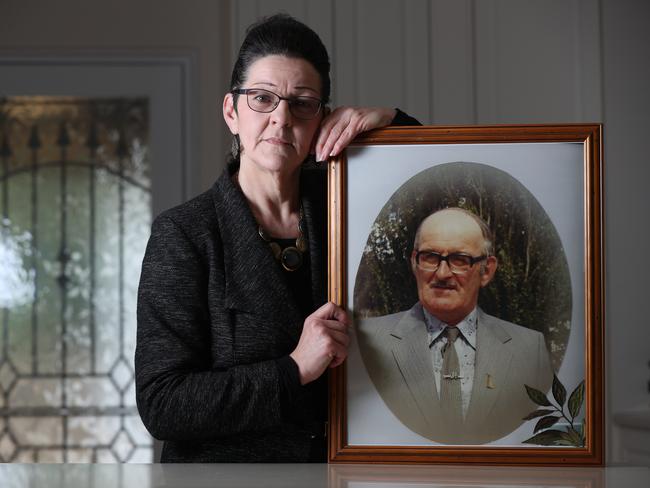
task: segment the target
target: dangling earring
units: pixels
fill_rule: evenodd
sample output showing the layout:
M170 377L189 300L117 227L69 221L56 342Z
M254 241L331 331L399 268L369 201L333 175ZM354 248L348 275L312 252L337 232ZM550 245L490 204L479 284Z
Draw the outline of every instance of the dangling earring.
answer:
M240 140L238 135L234 134L232 139L231 146L231 153L234 160L240 159L239 158L241 153Z

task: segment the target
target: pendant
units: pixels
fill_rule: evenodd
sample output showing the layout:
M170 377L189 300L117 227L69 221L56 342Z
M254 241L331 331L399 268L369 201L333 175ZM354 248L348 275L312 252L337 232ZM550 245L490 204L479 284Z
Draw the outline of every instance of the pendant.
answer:
M302 264L303 259L301 251L295 247L291 246L286 248L281 252L280 261L283 267L288 271L294 271L300 268Z

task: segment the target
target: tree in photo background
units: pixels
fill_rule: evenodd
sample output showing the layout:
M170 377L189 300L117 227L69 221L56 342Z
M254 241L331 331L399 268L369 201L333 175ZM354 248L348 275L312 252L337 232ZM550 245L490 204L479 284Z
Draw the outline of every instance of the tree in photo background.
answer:
M464 162L452 162L428 168L406 181L391 197L381 210L371 228L355 281L354 310L357 317L374 317L410 309L418 299L415 279L410 268L410 257L417 227L424 218L437 210L449 207L460 207L475 213L487 222L495 235L495 251L498 262L497 272L492 282L480 292L479 305L485 312L511 322L542 332L551 355L554 369L558 371L565 353L570 331L572 304L571 284L567 260L560 238L551 220L537 200L521 183L506 172L484 164Z

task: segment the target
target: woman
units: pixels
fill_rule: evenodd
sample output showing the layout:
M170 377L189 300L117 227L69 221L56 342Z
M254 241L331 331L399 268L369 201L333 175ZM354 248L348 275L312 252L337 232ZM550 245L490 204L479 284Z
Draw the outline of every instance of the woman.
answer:
M326 461L325 426L327 402L326 368L339 366L347 356L348 337L346 312L331 303L325 303L325 179L321 171L300 169L312 149L318 161L339 153L359 132L397 122L418 123L393 109L337 109L327 116L325 108L330 96L329 63L327 52L318 36L307 26L286 15L276 15L250 28L233 69L231 91L223 99L223 117L234 136L233 159L211 190L178 207L165 212L155 220L143 264L138 301L138 337L136 355L136 384L138 408L145 424L154 437L165 440L162 462L279 462Z

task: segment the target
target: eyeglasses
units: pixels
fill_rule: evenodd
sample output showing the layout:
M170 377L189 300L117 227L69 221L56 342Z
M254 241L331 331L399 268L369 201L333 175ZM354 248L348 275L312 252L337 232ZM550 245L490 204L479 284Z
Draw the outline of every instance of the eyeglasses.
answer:
M487 259L488 255L483 255L475 257L462 253L454 253L444 256L436 252L424 250L416 252L415 259L418 266L424 270L429 271L437 271L442 261L446 261L452 273L457 274L466 274L474 264Z
M289 106L289 109L292 115L299 119L307 120L315 118L321 110L323 103L320 99L313 97L306 96L288 97L282 97L270 91L263 89L254 88L250 89L234 89L231 93L235 94L246 95L248 106L254 111L264 113L269 113L275 110L279 104L281 100L286 100Z

